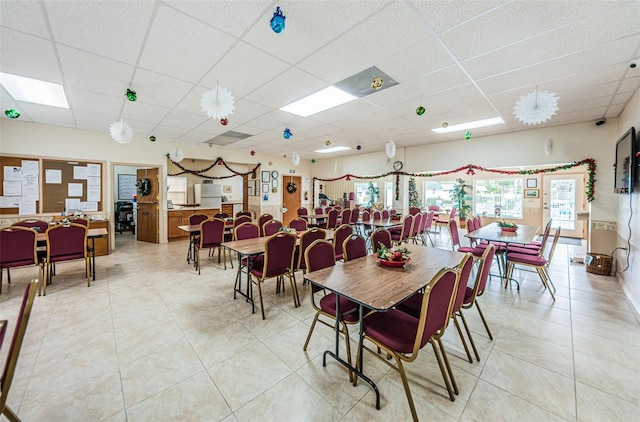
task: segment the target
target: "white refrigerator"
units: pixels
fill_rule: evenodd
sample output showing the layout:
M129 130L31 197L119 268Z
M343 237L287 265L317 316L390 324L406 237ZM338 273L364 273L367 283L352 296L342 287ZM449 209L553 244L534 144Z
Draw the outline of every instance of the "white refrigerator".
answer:
M195 202L200 204L200 207L207 208L216 208L221 209L222 202L221 199L222 190L221 185L215 184L194 184L195 196Z

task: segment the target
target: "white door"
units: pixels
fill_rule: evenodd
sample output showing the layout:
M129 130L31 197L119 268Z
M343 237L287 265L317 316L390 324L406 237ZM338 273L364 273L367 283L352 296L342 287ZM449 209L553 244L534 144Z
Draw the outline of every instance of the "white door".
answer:
M579 238L585 238L583 221L577 220L576 212L585 211L587 207L587 203L584 186L584 174L569 174L565 175L543 175L543 194L542 198L543 206L543 226L547 222L549 218L553 219L552 228L561 227L561 236Z

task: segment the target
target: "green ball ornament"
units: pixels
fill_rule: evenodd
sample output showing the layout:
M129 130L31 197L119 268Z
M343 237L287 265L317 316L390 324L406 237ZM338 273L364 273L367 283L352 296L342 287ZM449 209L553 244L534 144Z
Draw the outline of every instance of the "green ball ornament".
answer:
M316 161L317 160L313 159L311 161L312 164L316 163Z
M469 140L471 137L471 132L466 132L464 136L465 141L466 140Z
M422 116L424 114L426 110L423 106L419 106L416 110L416 114L419 116Z

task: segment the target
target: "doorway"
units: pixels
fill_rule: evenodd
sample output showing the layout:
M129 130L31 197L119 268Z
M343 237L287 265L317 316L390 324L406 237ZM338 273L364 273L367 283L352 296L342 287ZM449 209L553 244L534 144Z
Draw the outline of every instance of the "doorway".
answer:
M159 243L159 168L146 168L136 170L137 180L142 181L141 187L138 187L137 206L137 228L136 233L138 241L143 241L153 243Z
M561 227L561 235L567 237L572 237L581 239L585 237L583 221L578 220L576 213L585 210L586 206L586 200L584 188L584 174L568 174L564 175L543 175L543 222L553 219L552 228Z
M282 221L283 226L288 226L291 220L297 218L297 211L301 206L301 177L293 176L283 176L282 184L283 188L283 207L288 210L283 214ZM295 187L295 192L290 192L290 190L294 190Z

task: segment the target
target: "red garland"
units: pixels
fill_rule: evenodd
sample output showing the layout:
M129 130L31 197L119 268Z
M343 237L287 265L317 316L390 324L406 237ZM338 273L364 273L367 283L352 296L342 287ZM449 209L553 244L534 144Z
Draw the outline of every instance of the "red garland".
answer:
M187 169L178 163L174 161L170 158L169 154L167 154L167 158L182 171L177 173L168 174L168 176L176 176L181 175L187 173L195 175L203 178L216 180L225 179L237 176L243 176L251 174L254 179L257 177L257 169L262 165L259 163L251 170L247 172L240 172L236 171L229 166L220 156L210 166L203 169L197 170L191 170ZM227 176L209 176L203 175L200 173L204 173L211 169L217 165L222 165L234 175Z
M596 167L597 167L595 159L591 158L587 158L580 161L554 167L528 170L513 171L488 168L472 164L465 165L452 170L432 173L412 173L400 171L389 172L376 176L360 176L349 174L334 178L323 178L313 177L314 181L330 182L345 179L350 180L354 178L362 180L371 180L383 178L392 175L396 175L396 200L399 199L399 175L418 177L431 177L447 175L461 172L465 172L470 175L474 175L476 171L486 172L505 175L534 175L548 173L552 173L557 171L566 170L584 165L587 165L588 179L586 189L587 201L592 202L595 197Z

